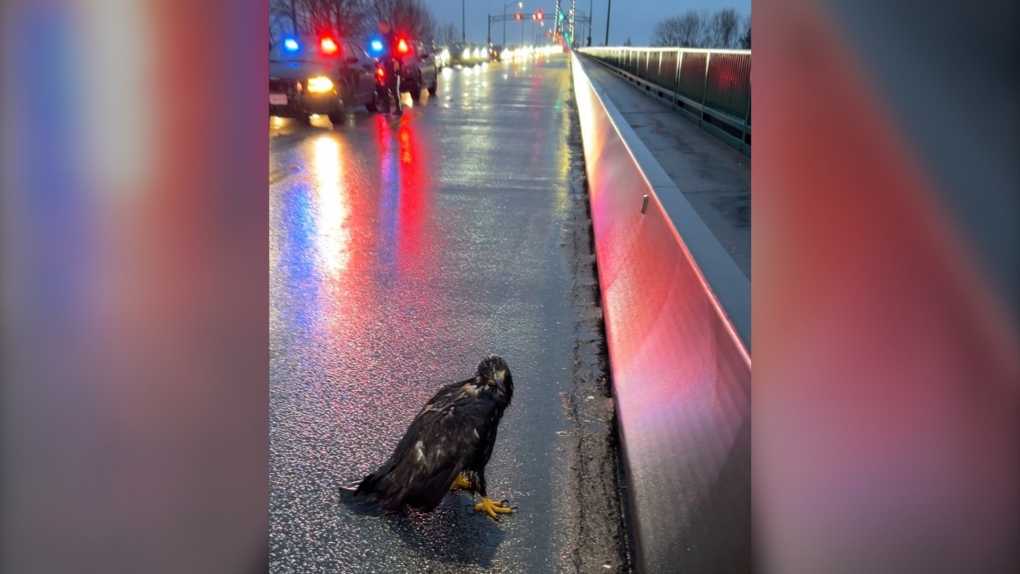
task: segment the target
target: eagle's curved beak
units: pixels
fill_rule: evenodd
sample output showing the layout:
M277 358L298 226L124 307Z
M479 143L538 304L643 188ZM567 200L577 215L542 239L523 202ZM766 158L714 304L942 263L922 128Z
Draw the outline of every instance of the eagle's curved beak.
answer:
M496 386L502 386L504 381L505 373L504 371L497 371L494 375L493 381Z

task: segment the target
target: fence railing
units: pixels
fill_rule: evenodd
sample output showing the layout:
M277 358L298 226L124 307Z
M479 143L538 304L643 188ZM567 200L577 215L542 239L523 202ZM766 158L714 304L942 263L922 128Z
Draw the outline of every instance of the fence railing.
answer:
M602 63L655 96L665 100L707 129L748 155L751 148L751 50L711 50L667 48L597 47L579 48L577 51Z

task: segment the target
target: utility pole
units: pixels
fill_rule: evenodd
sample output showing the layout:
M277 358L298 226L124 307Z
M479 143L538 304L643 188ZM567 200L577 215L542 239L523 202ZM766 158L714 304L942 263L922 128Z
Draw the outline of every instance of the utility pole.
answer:
M298 34L297 24L296 17L296 9L295 4L296 0L291 0L290 5L290 14L292 21L293 33L296 37Z
M466 43L466 27L465 6L465 0L462 0L462 43Z
M590 0L589 5L589 11L588 15L589 19L588 24L588 29L587 40L586 45L590 47L592 44L592 36L593 14L593 0Z
M570 46L572 50L577 45L575 29L575 25L577 12L576 7L576 0L571 0L571 4L569 24L570 38Z
M506 19L507 21L506 13L506 9L508 6L512 6L515 2L511 1L503 4L503 46L507 45L506 44ZM523 0L518 0L516 3L518 6L518 10L523 8Z
M606 33L605 46L609 46L609 28L611 9L611 0L608 0L607 11Z

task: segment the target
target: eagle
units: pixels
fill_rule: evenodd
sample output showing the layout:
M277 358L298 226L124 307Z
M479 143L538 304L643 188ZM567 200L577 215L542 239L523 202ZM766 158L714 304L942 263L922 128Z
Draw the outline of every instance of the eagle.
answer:
M364 507L376 507L388 512L395 512L405 505L431 512L448 492L460 488L482 495L481 502L474 506L475 511L483 511L494 519L500 514L509 514L513 510L504 503L491 500L486 490L485 468L491 457L496 439L498 425L506 408L510 405L513 393L513 380L506 360L495 353L481 360L473 377L443 386L420 410L391 455L380 467L357 484L341 487L353 501Z

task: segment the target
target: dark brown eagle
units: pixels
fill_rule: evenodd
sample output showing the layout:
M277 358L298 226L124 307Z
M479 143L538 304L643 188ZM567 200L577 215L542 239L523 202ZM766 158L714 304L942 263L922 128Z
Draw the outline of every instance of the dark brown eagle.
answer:
M389 459L355 486L342 487L353 501L363 506L376 506L387 512L396 511L405 505L427 511L434 509L448 492L455 488L463 488L482 496L482 501L473 508L488 513L491 517L512 512L511 508L489 499L486 488L485 467L490 459L496 439L498 425L513 396L513 381L507 363L499 355L490 355L480 362L474 377L442 387L417 414Z

